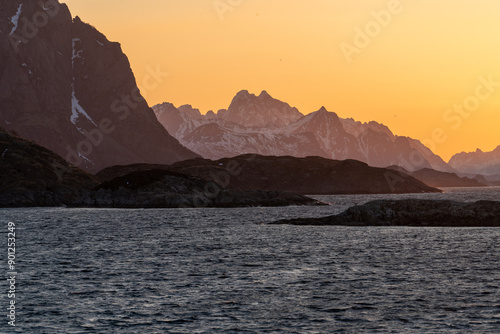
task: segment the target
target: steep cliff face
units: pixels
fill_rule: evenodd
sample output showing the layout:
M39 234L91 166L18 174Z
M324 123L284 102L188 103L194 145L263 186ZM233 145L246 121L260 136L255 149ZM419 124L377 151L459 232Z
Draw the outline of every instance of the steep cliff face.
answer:
M159 163L170 163L195 157L194 153L184 147L161 126L139 91L127 57L123 53L119 44L111 42L93 27L84 23L77 17L73 19L67 6L55 0L36 1L18 0L0 0L0 122L1 126L52 150L77 166L93 173L107 166L140 162ZM163 79L161 69L151 68L150 82Z

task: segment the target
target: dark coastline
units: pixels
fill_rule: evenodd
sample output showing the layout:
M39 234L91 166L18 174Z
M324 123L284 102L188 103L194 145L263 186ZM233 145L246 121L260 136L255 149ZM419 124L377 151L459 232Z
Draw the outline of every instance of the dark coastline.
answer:
M348 209L341 214L318 218L301 218L275 221L270 224L278 224L324 226L332 225L347 226L404 226L467 227L500 227L500 202L494 201L479 201L472 203L460 202L445 200L429 200L407 199L405 200L379 200L370 202L360 206L355 206Z

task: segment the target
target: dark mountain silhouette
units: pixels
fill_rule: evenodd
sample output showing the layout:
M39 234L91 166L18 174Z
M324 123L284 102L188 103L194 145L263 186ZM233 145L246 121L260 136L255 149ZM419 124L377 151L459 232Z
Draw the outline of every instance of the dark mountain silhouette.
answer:
M139 208L204 207L286 206L291 205L325 205L317 201L301 195L277 191L235 191L228 189L221 189L216 193L206 193L216 185L213 181L162 169L149 168L142 170L135 170L110 180L101 180L70 164L66 160L47 149L0 128L0 207L20 207L67 206L92 207Z
M160 163L171 163L197 156L184 147L161 126L139 91L127 57L123 53L119 43L111 42L93 27L84 23L77 16L73 19L67 6L56 1L38 1L0 0L0 125L51 150L76 165L91 172L95 172L107 166L139 162ZM161 69L150 67L151 81L163 81Z
M211 189L217 184L207 180L159 168L134 171L104 182L76 202L77 206L125 208L174 208L197 207L234 207L267 206L310 205L325 205L310 198L301 195L276 191L235 191L228 189L219 189L213 193L206 190Z
M218 184L221 189L229 189L237 191L251 191L255 190L282 191L303 194L357 194L441 192L404 173L387 169L371 167L364 163L353 160L337 161L319 157L298 158L289 156L278 157L253 155L243 155L232 158L226 158L215 161L203 159L195 159L179 162L169 166L149 165L142 164L125 166L117 166L106 168L95 175L101 180L105 181L137 171L145 171L153 169L168 170L209 180Z
M44 148L32 142L19 137L0 128L0 207L60 206L70 204L99 183L95 177L66 162L63 158Z
M410 172L401 167L397 166L390 166L389 169L397 170L412 176L417 179L432 187L436 187L440 188L445 187L484 187L489 185L489 183L486 179L480 180L475 178L461 177L454 173L451 173L436 171L432 169L426 168L416 171Z

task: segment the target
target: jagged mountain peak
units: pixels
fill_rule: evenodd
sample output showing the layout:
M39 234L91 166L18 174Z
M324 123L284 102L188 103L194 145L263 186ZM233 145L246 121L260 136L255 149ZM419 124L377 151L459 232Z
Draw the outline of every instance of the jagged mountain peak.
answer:
M339 116L335 112L329 111L323 106L320 109L312 113L311 114L311 121L324 122L333 122L337 123L342 127Z
M248 99L252 96L256 96L253 94L249 93L249 91L247 90L240 90L235 96L232 101L242 99Z
M175 108L175 105L172 103L168 102L164 102L158 105L159 106L173 108Z
M352 118L341 118L341 121L345 130L349 133L357 137L361 135L364 132L370 130L378 132L383 132L393 141L395 140L395 136L389 128L383 124L375 121L370 121L367 123L363 123L359 121L356 121Z
M217 116L214 112L213 110L209 110L205 115L206 118L212 119L217 117Z
M171 113L175 113L176 115L180 115L180 111L171 103L167 102L165 102L156 106L155 107L155 113L158 119L164 114Z
M177 108L179 111L186 114L190 117L194 119L198 119L202 118L202 115L199 109L195 108L188 104L186 104Z
M220 115L227 121L249 127L260 127L273 128L285 126L297 120L303 116L297 109L279 100L272 98L266 91L262 91L259 96L250 93L246 90L242 90L235 95L227 111Z
M264 90L260 93L259 98L260 99L272 99L271 95L269 95L269 93L265 90Z
M184 109L195 110L199 110L195 108L193 108L191 104L183 104L185 105L181 105L178 109Z

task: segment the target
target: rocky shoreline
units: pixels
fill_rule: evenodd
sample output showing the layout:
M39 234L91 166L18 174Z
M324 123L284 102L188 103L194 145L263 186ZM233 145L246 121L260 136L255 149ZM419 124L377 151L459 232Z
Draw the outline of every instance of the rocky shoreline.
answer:
M363 205L351 207L341 214L318 218L301 218L275 221L269 224L309 225L314 226L340 225L345 226L421 226L464 227L500 227L500 202L494 201L479 201L472 203L443 200L430 200L408 199L406 200L379 200L370 202Z

